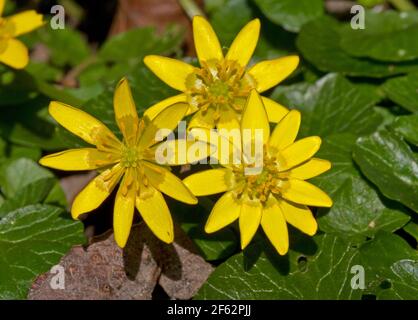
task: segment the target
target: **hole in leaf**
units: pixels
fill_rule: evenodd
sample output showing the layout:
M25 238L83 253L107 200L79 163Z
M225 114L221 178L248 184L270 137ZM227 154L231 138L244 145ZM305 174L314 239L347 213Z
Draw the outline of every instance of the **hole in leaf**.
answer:
M386 279L387 280L383 280L380 284L380 288L383 289L389 289L393 286L392 285L390 281Z

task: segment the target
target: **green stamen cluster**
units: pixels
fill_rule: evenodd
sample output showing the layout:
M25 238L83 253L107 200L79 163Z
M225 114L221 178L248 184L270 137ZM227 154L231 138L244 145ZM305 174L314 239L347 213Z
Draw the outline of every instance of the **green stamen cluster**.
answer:
M250 92L255 86L255 82L253 78L245 72L245 68L241 67L236 61L221 60L223 61L211 60L206 62L202 62L202 67L190 75L186 81L188 101L194 107L204 111L214 107L219 114L221 107L230 107L237 111L242 111L246 100Z

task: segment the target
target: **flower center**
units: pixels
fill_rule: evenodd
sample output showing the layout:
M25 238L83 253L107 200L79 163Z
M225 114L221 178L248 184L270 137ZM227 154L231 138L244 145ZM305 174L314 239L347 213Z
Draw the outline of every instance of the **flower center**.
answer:
M141 158L137 148L124 145L122 148L122 152L121 163L123 167L128 168L132 167L135 168L140 165L138 165L138 163Z
M218 108L224 106L230 107L239 112L243 110L247 98L250 92L255 86L255 80L235 61L224 60L220 61L216 60L211 60L203 62L201 68L190 74L186 80L186 93L188 98L188 102L194 107L205 111L209 108Z
M264 152L263 165L260 172L256 174L247 174L252 171L247 169L254 169L254 164L234 167L233 170L238 187L236 191L238 196L241 197L244 193L248 195L250 199L257 199L264 203L268 198L271 193L276 194L280 194L280 188L282 184L287 178L287 174L279 171L277 158L270 155L266 152Z

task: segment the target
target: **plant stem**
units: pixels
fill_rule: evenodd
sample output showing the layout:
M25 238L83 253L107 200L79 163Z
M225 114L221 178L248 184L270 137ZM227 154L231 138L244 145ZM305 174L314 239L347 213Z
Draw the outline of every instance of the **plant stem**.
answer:
M409 0L389 0L390 3L397 9L401 11L411 11L416 9L415 5Z
M178 0L179 2L179 3L190 19L197 15L204 16L205 14L193 0Z

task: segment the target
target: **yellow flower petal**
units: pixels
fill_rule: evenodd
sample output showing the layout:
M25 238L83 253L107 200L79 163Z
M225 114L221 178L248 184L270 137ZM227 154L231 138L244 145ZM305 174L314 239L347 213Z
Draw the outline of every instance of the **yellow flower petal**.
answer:
M109 196L119 181L121 177L124 172L123 168L118 164L109 169L106 170L97 177L92 180L77 196L74 201L72 205L71 213L73 218L76 219L82 214L93 210L99 207L104 200Z
M200 62L214 59L219 60L223 60L223 55L221 47L218 39L213 29L209 23L206 19L200 16L195 16L193 19L193 33L195 46L198 58Z
M210 108L205 111L201 110L197 111L192 117L188 124L188 128L205 128L210 129L214 128L216 124L215 121L215 111L211 108Z
M122 182L116 195L113 218L113 222L114 236L115 240L119 247L124 248L128 240L132 225L134 212L135 209L136 191L131 179L132 172L130 169L126 174Z
M195 71L195 67L179 60L161 56L149 55L144 58L144 62L149 69L159 78L171 87L180 91L186 91L186 80L189 75Z
M187 102L187 98L186 94L178 94L180 95L173 96L163 100L155 104L147 109L144 113L144 117L148 117L152 121L161 111L174 104L180 102Z
M287 114L289 111L287 108L279 104L273 100L262 96L262 100L267 113L268 118L270 122L277 123L283 119Z
M28 49L26 47L21 41L14 39L10 39L6 40L0 40L0 62L1 62L13 68L17 69L21 69L27 66L29 59Z
M153 119L151 123L148 123L143 132L140 138L139 143L139 148L146 148L151 146L157 142L162 140L171 132L178 126L179 121L181 121L189 107L188 104L180 102L168 107L162 111ZM157 135L160 140L157 140ZM164 131L160 131L161 128Z
M230 189L232 185L231 181L232 177L232 173L227 169L210 169L193 174L185 178L183 182L195 196L202 196L214 194L224 192Z
M260 30L260 23L259 19L254 19L247 24L238 34L231 45L226 56L226 60L234 60L238 62L242 67L246 66L250 60L256 47L258 41Z
M313 156L319 149L321 144L321 139L316 136L312 136L297 141L279 152L279 154L282 158L278 157L283 161L279 164L281 170L287 170L296 166L307 160Z
M40 27L44 24L42 15L33 10L29 10L14 15L6 18L6 23L12 25L13 35L15 37L29 32L35 29Z
M221 112L220 117L217 123L217 129L219 130L223 129L227 130L231 130L235 129L239 130L240 128L240 123L238 114L233 110L231 108L227 108Z
M311 236L315 234L317 230L317 223L311 211L307 206L295 204L282 199L278 202L286 221L290 224L301 231Z
M286 78L296 69L299 63L299 56L286 56L278 59L263 61L259 62L249 69L248 73L255 79L257 84L256 88L259 93L263 92L273 87Z
M72 149L48 155L39 160L39 163L44 166L52 168L66 171L79 170L92 170L112 164L119 160L116 156L108 153L103 152L93 148L84 148L80 149Z
M299 111L295 110L291 110L276 126L269 140L269 146L275 148L276 151L281 150L287 147L292 144L295 140L298 133L301 120L301 116Z
M290 179L284 183L282 190L282 197L290 201L294 202L298 204L302 204L311 206L328 207L332 207L332 201L327 194L317 187L305 181L300 180L296 179Z
M254 236L260 224L263 209L261 203L258 201L253 201L245 197L242 202L239 220L239 226L241 238L241 248L244 249L250 242Z
M147 187L141 186L140 196L136 200L136 206L146 224L159 239L167 243L172 243L174 239L174 231L172 218L168 207L163 196L160 192L150 185Z
M130 88L127 79L123 78L118 84L115 90L113 104L114 102L114 106L115 118L117 123L126 141L131 145L137 141L135 141L138 128L138 123L139 121L137 112Z
M268 141L270 133L270 128L268 118L264 106L260 97L256 90L252 90L248 99L242 115L241 122L241 127L244 151L246 149L244 146L247 143L261 142L265 145ZM256 136L258 130L262 135L262 141L257 141ZM252 136L246 135L250 132ZM252 152L255 150L253 146ZM249 141L250 136L252 141Z
M284 255L287 253L289 246L289 242L287 226L285 218L280 207L277 201L274 196L270 196L267 202L264 207L261 220L261 224L264 231L266 235L269 239L280 255Z
M210 233L216 232L234 221L239 218L241 209L241 204L236 198L232 191L226 193L217 201L212 210L209 216L205 226L205 232Z
M118 143L118 139L114 135L103 123L85 112L81 110L59 102L54 101L49 104L49 113L58 123L71 132L91 144L97 144L103 140L108 140L116 144Z
M313 158L299 166L292 168L289 173L291 177L301 180L305 180L310 179L319 175L327 171L331 168L331 161L315 158Z
M146 177L155 188L160 191L175 199L188 204L197 204L197 199L188 188L184 185L182 181L168 170L161 166L156 165L146 161L142 161L144 172Z

